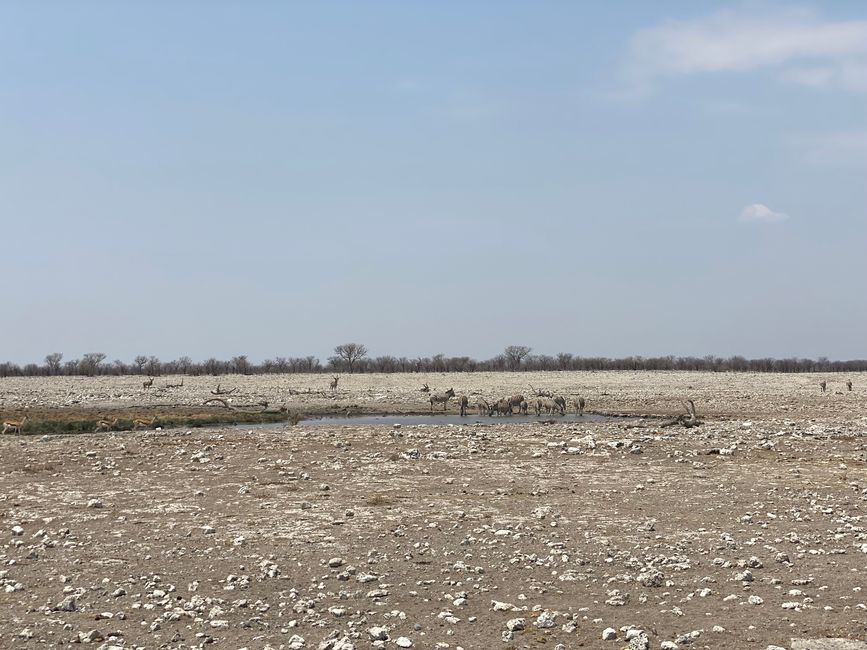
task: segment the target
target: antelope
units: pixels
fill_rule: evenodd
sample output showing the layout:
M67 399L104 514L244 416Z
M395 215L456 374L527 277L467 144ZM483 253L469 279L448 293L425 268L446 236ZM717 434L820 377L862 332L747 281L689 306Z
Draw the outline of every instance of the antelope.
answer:
M11 420L3 421L3 427L2 434L6 434L8 430L20 434L21 430L28 420L28 416L26 416L21 420Z
M146 429L154 424L157 418L154 415L150 421L138 418L133 419L133 429L144 428Z
M851 380L847 380L846 383L848 390L849 391L851 392L852 391L852 387L853 385Z
M826 392L826 383L825 381L821 381L819 384L820 388L823 393Z
M565 415L566 411L567 405L566 399L562 396L557 396L552 399L557 409L560 413L560 415Z
M96 425L95 432L105 431L109 431L115 429L120 419L116 418L112 421L104 420L97 420Z
M574 403L576 410L576 415L583 416L585 405L585 400L583 397L579 397Z
M467 396L463 395L458 398L458 402L460 409L460 416L465 416L469 401Z
M432 412L434 403L443 403L443 411L445 411L448 402L451 398L455 396L453 388L449 388L446 392L441 394L437 393L432 394L429 399Z
M151 387L152 386L154 381L154 377L149 376L148 380L143 382L143 389L147 389Z
M331 391L335 391L337 389L339 378L339 376L333 376L332 380L330 382L330 387Z

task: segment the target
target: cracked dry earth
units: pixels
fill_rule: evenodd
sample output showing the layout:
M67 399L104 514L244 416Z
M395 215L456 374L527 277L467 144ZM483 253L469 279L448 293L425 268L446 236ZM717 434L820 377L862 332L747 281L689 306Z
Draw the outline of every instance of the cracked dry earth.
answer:
M0 444L0 648L63 647L75 643L97 648L361 649L366 648L710 648L861 649L867 634L867 421L860 415L829 420L709 420L697 429L660 428L655 421L447 426L290 426L159 431L70 436L5 436Z

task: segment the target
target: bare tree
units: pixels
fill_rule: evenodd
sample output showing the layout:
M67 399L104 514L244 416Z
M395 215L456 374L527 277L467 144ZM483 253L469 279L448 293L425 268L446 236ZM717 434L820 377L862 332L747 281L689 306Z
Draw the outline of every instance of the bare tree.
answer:
M98 373L99 367L105 359L106 355L100 352L94 352L92 353L86 353L80 363L81 367L88 376L92 376Z
M530 354L531 348L527 346L512 345L505 348L503 355L510 370L516 370L524 359Z
M63 354L59 352L47 354L44 360L49 374L54 375L59 374Z
M192 365L192 359L188 356L182 356L176 362L179 373L186 375Z
M148 357L144 355L139 355L134 358L133 363L137 369L139 374L144 374L144 368L148 361Z
M352 343L335 346L334 350L336 357L347 363L349 372L352 373L355 363L366 356L368 352L364 344Z
M242 374L244 375L249 374L250 365L248 359L246 355L240 355L232 358L231 364L233 369L238 374Z

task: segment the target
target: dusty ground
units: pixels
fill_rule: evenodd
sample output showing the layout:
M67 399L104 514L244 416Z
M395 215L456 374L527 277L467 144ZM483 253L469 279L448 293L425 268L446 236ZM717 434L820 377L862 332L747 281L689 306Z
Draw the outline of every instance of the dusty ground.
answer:
M867 377L855 375L851 394L840 376L719 375L696 373L556 373L342 377L336 397L329 394L326 377L220 378L223 388L239 387L239 400L259 395L313 412L425 410L420 384L494 397L533 385L587 398L589 410L623 413L674 414L682 397L693 397L705 423L696 429L660 428L660 420L624 419L606 423L509 424L504 417L491 426L312 426L153 431L71 436L4 436L0 445L0 648L56 647L83 640L95 647L187 648L208 645L223 648L498 648L822 648L798 639L867 636ZM213 378L187 378L182 389L143 390L135 378L0 380L3 415L48 408L133 409L163 404L198 404L217 383Z

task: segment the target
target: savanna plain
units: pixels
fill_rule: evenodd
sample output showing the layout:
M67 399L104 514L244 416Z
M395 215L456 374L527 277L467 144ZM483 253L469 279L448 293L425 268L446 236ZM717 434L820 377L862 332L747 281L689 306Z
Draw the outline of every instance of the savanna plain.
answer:
M5 422L27 422L0 438L0 647L192 648L349 650L370 648L477 649L663 648L859 649L867 643L867 375L664 372L598 372L341 375L334 389L330 375L157 377L149 387L138 377L0 378L0 414ZM308 419L326 415L430 413L426 384L434 394L450 389L469 398L469 415L456 424L359 424L350 418L325 424ZM475 403L521 393L530 399L531 387L566 397L570 415L545 414L535 422L477 414ZM308 418L240 425L175 426L182 416L260 412ZM40 421L106 422L99 432L45 433ZM693 400L699 425L685 423L683 400ZM587 404L583 419L571 406L581 396ZM445 412L457 415L456 399L450 399Z

